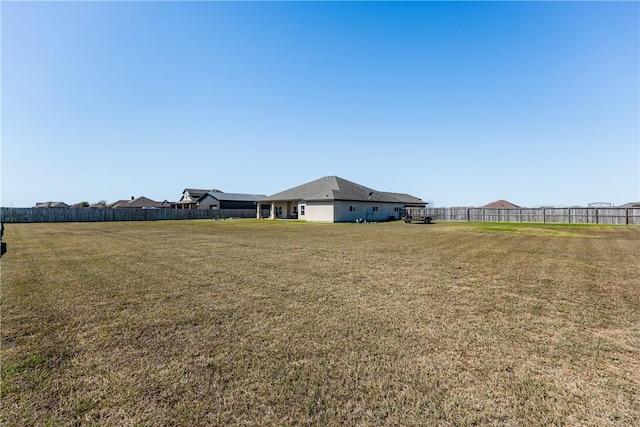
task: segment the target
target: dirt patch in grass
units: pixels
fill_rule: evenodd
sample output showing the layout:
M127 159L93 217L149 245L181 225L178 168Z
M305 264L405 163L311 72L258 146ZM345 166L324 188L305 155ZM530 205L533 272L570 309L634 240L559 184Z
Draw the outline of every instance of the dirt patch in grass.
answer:
M636 227L536 227L484 224L438 224L425 227L404 223L368 224L310 224L279 221L230 220L126 223L6 225L9 252L2 260L2 425L559 425L640 425L640 279L640 229Z

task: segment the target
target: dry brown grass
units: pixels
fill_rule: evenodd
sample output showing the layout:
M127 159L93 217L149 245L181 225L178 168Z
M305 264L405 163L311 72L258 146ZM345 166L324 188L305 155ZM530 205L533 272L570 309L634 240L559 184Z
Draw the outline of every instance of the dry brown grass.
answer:
M500 224L309 224L293 222L233 221L6 225L9 252L2 260L2 425L363 425L640 425L640 227L555 226Z

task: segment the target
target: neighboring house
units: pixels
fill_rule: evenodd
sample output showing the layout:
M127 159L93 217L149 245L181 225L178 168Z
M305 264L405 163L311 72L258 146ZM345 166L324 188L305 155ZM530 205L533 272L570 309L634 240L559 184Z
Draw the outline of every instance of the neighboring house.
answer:
M351 222L360 219L368 221L382 221L396 219L400 219L402 208L409 206L425 207L426 203L419 198L405 194L378 191L336 176L329 176L268 196L260 201L261 205L269 207L269 219L281 218L298 219L316 222Z
M183 190L181 198L178 202L174 203L173 207L177 209L194 209L198 208L198 199L204 195L208 193L222 193L222 191L215 189L210 190L202 189L189 189L187 188Z
M95 204L90 204L87 202L79 202L81 203L76 203L69 206L69 208L73 209L92 208L106 208L108 207L106 203L102 202L94 203Z
M618 206L620 208L640 208L640 202L631 202Z
M76 203L72 205L68 206L73 209L83 208L87 208L91 206L88 202L79 202L81 203Z
M593 208L604 208L613 207L613 204L609 202L594 202L588 204L588 207Z
M502 209L518 209L521 207L505 200L499 200L490 203L484 206L482 206L483 208Z
M211 192L207 192L197 199L197 207L200 209L256 209L259 201L267 196L265 195L242 194L234 193Z
M69 205L63 202L37 202L35 206L37 208L69 208Z
M153 200L143 196L137 198L131 197L131 200L120 200L109 205L107 207L120 209L125 208L139 208L148 209L167 208L171 208L171 203L167 201L159 202Z

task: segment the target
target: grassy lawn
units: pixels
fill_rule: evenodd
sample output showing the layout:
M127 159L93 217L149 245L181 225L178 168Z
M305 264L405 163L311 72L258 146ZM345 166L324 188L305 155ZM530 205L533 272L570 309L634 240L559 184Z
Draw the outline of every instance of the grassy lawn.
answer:
M177 425L515 425L640 425L640 227L535 225L471 223L409 224L310 224L295 222L246 220L46 224L7 224L5 235L9 251L1 260L2 426L65 425L160 426Z

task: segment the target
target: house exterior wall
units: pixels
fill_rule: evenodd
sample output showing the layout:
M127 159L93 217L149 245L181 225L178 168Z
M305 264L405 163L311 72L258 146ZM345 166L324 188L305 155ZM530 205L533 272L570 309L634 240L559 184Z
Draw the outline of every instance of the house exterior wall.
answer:
M288 202L275 202L274 206L276 213L271 213L275 215L275 218L287 218L288 216L288 209L287 211Z
M370 204L365 202L347 201L341 201L335 203L335 222L354 222L360 218L369 220L369 218L366 218L366 212L368 207L369 209Z
M353 222L359 219L370 221L387 221L391 219L399 219L399 213L403 206L402 204L380 203L345 201L336 202L335 211L335 222ZM356 207L353 211L351 207ZM397 207L398 211L393 210Z
M195 203L197 199L198 198L192 198L188 192L184 192L179 202L182 203Z
M257 218L260 219L269 218L270 214L270 204L264 203L259 203L260 207L259 212L257 212Z
M180 200L176 202L174 208L179 209L193 209L197 208L197 200L192 199L189 194L189 193L185 191L182 196Z
M287 204L287 216L285 217L292 219L298 219L299 211L299 206L298 202L290 202L288 203Z
M219 209L220 207L219 201L214 198L210 196L206 197L205 197L200 200L198 207L200 209L210 209L214 208Z
M300 215L299 218L310 222L334 222L334 203L318 203L308 202L306 203L300 203L298 207L298 212L302 212L302 205L306 206L305 207L305 215Z
M297 219L313 222L354 222L359 219L370 221L387 221L391 219L400 219L403 204L361 202L349 201L300 201L298 202L275 202L274 207L276 212L282 212L275 218L294 218L293 214L297 211ZM355 210L350 209L351 206L355 206Z
M404 207L404 204L385 204L380 206L380 210L379 212L382 217L380 221L396 220L401 218L401 212Z

